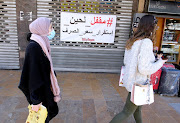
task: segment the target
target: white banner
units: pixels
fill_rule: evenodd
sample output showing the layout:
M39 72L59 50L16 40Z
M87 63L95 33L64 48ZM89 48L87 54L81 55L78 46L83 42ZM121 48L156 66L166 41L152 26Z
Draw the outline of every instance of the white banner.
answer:
M116 20L116 16L114 15L108 15L92 14L74 13L65 12L61 12L61 33L60 31L61 37L60 35L61 41L69 41L88 42L109 43L114 43L115 32Z

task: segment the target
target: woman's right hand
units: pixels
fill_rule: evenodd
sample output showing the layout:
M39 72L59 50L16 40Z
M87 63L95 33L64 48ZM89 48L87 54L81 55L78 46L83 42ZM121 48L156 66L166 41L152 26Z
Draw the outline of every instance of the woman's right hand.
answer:
M160 54L157 54L157 59L163 58L161 57L164 55Z
M43 104L41 102L40 104L34 105L32 105L32 110L36 112L38 112L38 110L39 110L41 105Z
M164 65L168 60L167 58L166 60L162 60L163 62Z

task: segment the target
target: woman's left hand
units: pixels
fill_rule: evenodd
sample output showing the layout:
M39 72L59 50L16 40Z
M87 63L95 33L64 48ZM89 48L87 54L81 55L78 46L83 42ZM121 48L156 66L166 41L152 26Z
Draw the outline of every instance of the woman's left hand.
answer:
M41 105L43 104L41 102L40 104L34 105L32 105L32 110L36 112L38 112L38 110L39 110Z
M54 100L55 102L59 102L61 99L60 95L58 95L54 97Z

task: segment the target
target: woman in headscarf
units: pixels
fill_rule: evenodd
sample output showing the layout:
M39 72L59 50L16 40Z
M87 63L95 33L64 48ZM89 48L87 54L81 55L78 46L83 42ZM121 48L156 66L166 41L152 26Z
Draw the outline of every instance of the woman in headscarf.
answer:
M55 32L52 27L52 24L48 18L42 17L41 17L32 22L29 26L29 27L31 34L27 36L30 42L26 50L25 59L23 68L20 82L19 86L20 90L24 93L29 103L29 104L33 104L32 109L33 110L37 112L39 109L41 104L47 108L48 114L46 121L46 123L47 123L54 117L58 114L58 109L57 102L59 102L61 98L60 97L60 90L55 73L53 69L53 65L51 57L51 52L49 39L51 39L55 36Z

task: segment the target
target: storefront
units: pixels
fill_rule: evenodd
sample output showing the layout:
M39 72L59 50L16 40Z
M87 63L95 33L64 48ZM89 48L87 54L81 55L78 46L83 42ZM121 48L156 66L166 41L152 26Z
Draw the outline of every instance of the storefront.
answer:
M39 17L46 17L51 19L54 28L56 32L56 36L51 42L53 65L54 63L55 70L62 71L68 71L91 72L108 72L119 73L120 69L123 64L123 60L125 47L126 42L129 37L131 30L132 18L133 12L136 12L138 1L134 0L30 0L26 1L22 0L0 0L0 3L2 3L1 9L0 31L1 29L0 40L0 69L22 69L25 54L25 50L28 43L26 40L26 36L29 31L28 28L29 24L34 20ZM104 16L108 15L112 15L116 17L115 23L114 38L115 39L106 41L102 37L102 41L98 42L88 41L83 38L82 37L83 41L68 40L61 40L61 18L62 20L61 12L79 13L88 14L100 15ZM104 31L107 35L112 33Z
M133 5L133 0L100 0L102 1L92 0L87 1L81 0L72 1L64 0L37 0L37 17L45 17L52 18L53 25L57 33L55 39L51 42L53 63L56 70L63 71L69 71L92 72L113 72L117 73L120 72L120 68L123 64L124 49L126 42L129 37L131 26L132 13ZM104 15L116 15L116 21L115 36L114 40L110 43L106 42L106 43L89 42L83 41L81 42L77 41L61 40L61 32L60 34L61 26L61 19L64 17L61 17L61 12L83 13L87 14Z
M161 16L161 17L157 15L157 18L159 22L158 24L159 28L157 32L157 33L159 48L169 60L167 61L171 63L179 64L180 60L180 47L179 49L180 43L180 17L178 16L180 13L179 14L180 8L180 1L174 0L170 0L154 1L150 0L148 10L148 12L160 13L164 13L167 15Z
M156 32L156 45L154 45L158 48L154 48L159 51L163 51L164 55L164 57L166 57L168 58L168 62L171 63L179 64L180 60L180 19L179 15L180 7L180 0L178 3L177 0L146 0L146 4L148 2L147 6L145 8L144 12L135 14L134 19L134 24L136 24L139 19L144 15L149 14L154 15L158 20L158 28Z

